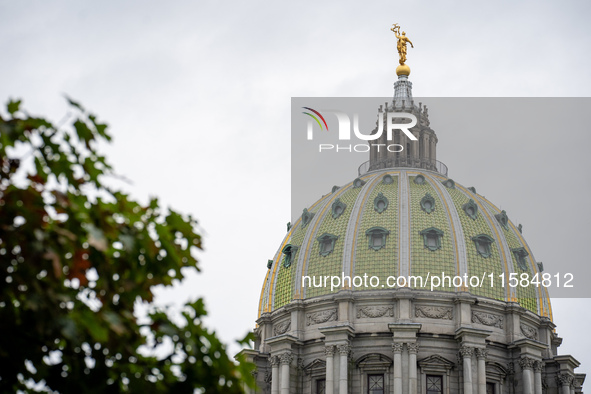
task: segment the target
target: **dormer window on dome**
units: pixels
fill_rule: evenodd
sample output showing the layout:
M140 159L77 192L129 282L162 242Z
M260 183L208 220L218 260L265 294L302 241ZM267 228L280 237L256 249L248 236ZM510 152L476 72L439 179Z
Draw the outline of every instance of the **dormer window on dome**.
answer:
M374 210L380 214L385 211L388 207L389 203L388 199L384 196L382 192L380 192L374 200Z
M314 215L314 213L309 212L305 207L304 209L301 217L302 225L305 227L312 219Z
M508 230L508 217L506 213L506 211L502 210L501 213L495 215L495 217L505 230Z
M299 247L289 244L287 244L282 250L283 256L284 254L283 261L283 265L286 269L290 267L292 263L298 248Z
M479 255L485 258L490 257L492 253L491 250L491 246L494 241L491 237L485 234L481 234L471 238L475 245L477 251Z
M385 247L386 243L386 239L390 232L382 227L372 227L366 231L366 235L368 236L369 248L377 251Z
M476 220L478 216L478 207L476 203L475 203L473 199L471 199L466 203L462 205L462 208L466 214L467 215L474 220Z
M341 201L340 198L337 198L332 205L331 211L332 215L333 218L336 219L341 216L344 212L346 208L346 204Z
M322 256L326 256L330 254L334 249L336 241L339 237L332 234L325 233L318 237L317 239L319 243L319 254Z
M424 243L424 247L432 251L435 251L441 248L441 240L444 234L444 232L436 228L432 227L422 231L419 233L423 238Z
M394 182L394 180L392 176L388 174L387 174L383 176L382 181L385 184L393 184Z
M524 247L520 247L520 248L511 249L511 250L514 255L520 269L526 271L527 269L527 262L526 258L530 255Z
M422 210L429 214L434 211L435 207L435 201L433 197L428 193L421 199L420 204Z

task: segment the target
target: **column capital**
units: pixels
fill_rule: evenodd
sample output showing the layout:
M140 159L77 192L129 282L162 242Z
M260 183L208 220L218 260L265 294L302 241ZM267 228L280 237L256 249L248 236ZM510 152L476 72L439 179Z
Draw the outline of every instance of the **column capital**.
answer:
M484 359L486 360L488 356L488 350L483 348L476 348L475 351L476 355L478 359Z
M337 345L337 348L340 354L343 355L348 355L351 350L351 346L348 344L340 344L342 345Z
M460 353L462 357L467 358L472 357L474 353L474 348L472 347L467 346L463 345L459 350L459 354Z
M392 345L392 349L394 353L401 353L403 348L403 343L393 343Z
M279 357L277 356L272 356L269 358L269 362L273 368L279 365L280 361Z
M556 376L556 380L557 384L564 386L570 386L574 380L574 378L572 375L568 374L557 374Z
M419 349L419 347L418 343L414 342L410 343L407 343L407 345L409 353L413 354L417 354Z
M527 357L523 357L519 360L519 364L522 370L529 369L533 369L535 360L533 358Z
M280 363L283 365L287 364L288 366L293 360L293 354L290 352L286 352L279 355Z
M534 361L533 368L535 372L541 372L544 366L544 363L541 361Z
M333 357L335 353L335 346L331 345L327 345L329 346L325 346L325 353L326 357Z

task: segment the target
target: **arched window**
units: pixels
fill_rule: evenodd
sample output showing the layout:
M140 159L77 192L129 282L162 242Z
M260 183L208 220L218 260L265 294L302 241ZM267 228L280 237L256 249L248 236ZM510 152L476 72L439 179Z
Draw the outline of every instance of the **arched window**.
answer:
M372 227L366 231L366 235L368 236L369 248L373 249L377 251L385 247L387 235L389 235L389 231L382 227Z
M424 247L432 251L435 251L441 248L441 239L445 233L437 228L431 227L420 232L419 234L423 236Z
M319 254L322 256L326 256L330 254L334 249L335 243L338 238L339 237L332 234L325 233L318 237L317 239L319 243Z
M491 237L485 234L481 234L471 238L474 243L477 251L479 255L485 258L490 257L492 253L491 250L491 244L495 241Z

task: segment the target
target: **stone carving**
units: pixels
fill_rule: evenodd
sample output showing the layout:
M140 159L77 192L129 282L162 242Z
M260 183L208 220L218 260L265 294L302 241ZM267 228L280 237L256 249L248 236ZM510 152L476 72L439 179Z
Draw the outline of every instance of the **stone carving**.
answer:
M496 327L502 329L503 327L503 317L496 315L482 312L472 311L472 322L482 324L488 326Z
M304 368L304 362L303 358L298 357L297 360L297 368L301 370L305 369Z
M289 330L291 326L291 322L290 320L286 320L286 321L279 323L278 324L274 326L274 334L276 335L280 335L285 333Z
M535 361L533 365L534 371L539 372L541 372L543 368L544 364L542 361Z
M520 324L520 328L522 333L525 337L533 340L537 340L538 338L538 333L537 329L534 328L524 324Z
M488 356L488 350L486 349L480 348L476 348L475 351L477 358L482 359L482 358L486 359Z
M369 306L363 307L358 308L357 313L357 318L375 318L382 317L386 315L393 317L394 315L392 307L385 306L379 307L381 306Z
M403 344L401 343L396 343L392 344L392 349L394 353L401 353L403 348Z
M351 350L351 346L347 344L337 345L338 350L341 355L347 355L349 354Z
M271 383L272 377L272 373L268 371L265 372L264 382L268 384Z
M558 385L565 386L570 386L574 379L574 378L572 375L568 374L557 374L556 379Z
M273 368L279 365L280 361L278 356L272 356L269 358L269 362Z
M415 306L415 317L422 318L441 319L448 320L452 320L453 318L452 308L445 307L425 306Z
M519 364L522 370L527 369L533 369L535 360L533 358L527 357L522 357L519 362Z
M335 309L332 309L319 312L311 313L307 314L307 326L338 320L338 315L336 307Z
M514 364L513 362L509 362L507 365L507 374L509 375L513 375L515 371L514 370Z
M328 357L333 357L335 353L335 346L325 346L325 355Z
M463 358L470 357L472 357L474 353L474 348L463 345L460 349L459 352Z
M285 352L279 356L281 365L282 364L285 364L290 365L293 360L293 354L290 352Z
M409 353L413 354L417 354L419 349L419 347L418 343L408 343L407 345Z

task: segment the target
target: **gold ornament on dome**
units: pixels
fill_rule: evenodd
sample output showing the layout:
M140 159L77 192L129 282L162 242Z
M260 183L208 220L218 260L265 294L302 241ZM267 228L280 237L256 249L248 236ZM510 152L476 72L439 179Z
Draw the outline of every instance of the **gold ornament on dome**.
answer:
M398 24L394 24L390 31L395 33L397 40L397 50L399 54L399 64L401 65L396 68L397 75L410 75L410 67L405 64L407 57L407 44L410 44L411 47L414 48L413 44L407 36L405 32L400 33L400 27Z

